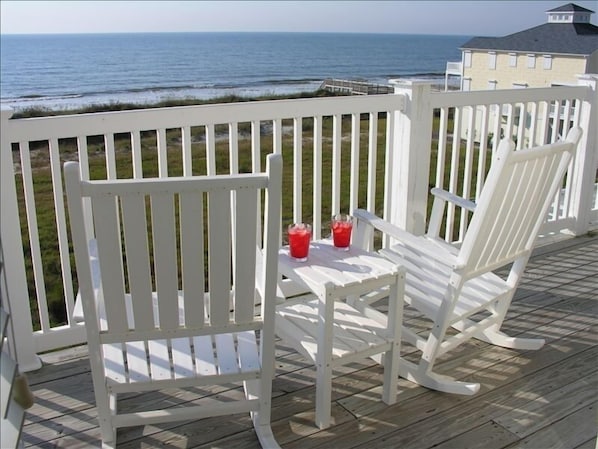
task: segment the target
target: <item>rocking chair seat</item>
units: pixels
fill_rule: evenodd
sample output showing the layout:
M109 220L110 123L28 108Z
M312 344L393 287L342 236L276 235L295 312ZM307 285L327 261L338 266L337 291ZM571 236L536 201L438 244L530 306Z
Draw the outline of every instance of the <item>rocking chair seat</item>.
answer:
M409 247L399 244L380 250L381 254L396 263L405 266L410 275L406 279L405 301L431 319L436 317L444 296L447 285L454 268L441 259L450 259L455 248L443 242L433 241L437 251L444 252L445 258L431 259L425 254L418 251L418 247ZM509 287L505 281L492 272L488 272L465 283L456 302L449 321L451 325L463 319L487 308L492 301L498 301L503 295L508 293ZM430 240L421 237L425 242Z

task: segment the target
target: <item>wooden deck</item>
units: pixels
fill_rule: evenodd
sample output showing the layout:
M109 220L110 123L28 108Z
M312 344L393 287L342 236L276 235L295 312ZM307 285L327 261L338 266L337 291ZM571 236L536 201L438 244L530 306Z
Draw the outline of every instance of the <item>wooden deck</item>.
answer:
M564 448L595 449L597 429L598 376L598 236L594 234L539 248L531 260L503 329L510 333L547 338L546 345L538 351L507 350L476 341L463 345L452 358L439 365L439 370L459 378L482 383L478 395L465 397L431 391L401 379L398 404L387 406L380 401L382 370L373 363L354 364L337 372L333 385L333 427L321 432L314 425L314 369L289 348L281 344L277 345L277 376L273 384L274 396L272 412L274 433L283 448L485 448ZM86 346L45 354L43 368L28 375L37 403L28 410L23 436L25 447L57 447L80 448L101 446ZM259 448L258 443L247 415L187 422L121 429L118 434L119 448L179 447L184 448ZM173 405L196 399L198 391L191 389L175 396L166 393L137 395L126 398L124 408L134 408L137 404L166 399ZM238 389L211 391L223 397L239 394ZM417 316L409 314L406 319L419 320Z

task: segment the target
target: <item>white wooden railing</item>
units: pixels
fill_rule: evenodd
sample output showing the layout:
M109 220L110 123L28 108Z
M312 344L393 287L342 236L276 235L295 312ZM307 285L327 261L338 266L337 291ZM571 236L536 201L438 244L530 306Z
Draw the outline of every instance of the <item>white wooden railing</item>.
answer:
M395 83L395 94L237 103L11 120L12 111L2 110L1 126L2 186L2 240L6 244L8 289L15 321L21 369L25 371L40 366L35 353L85 341L83 326L72 317L76 294L62 183L62 163L67 159L79 159L85 178L91 174L108 178L211 174L244 171L260 171L267 152L283 153L285 168L285 204L290 204L282 225L295 221L312 221L315 238L324 234L329 215L362 206L415 233L423 233L427 222L429 186L439 186L473 199L478 196L500 134L516 136L519 147L556 140L568 127L579 124L584 130L584 137L546 227L544 235L583 234L598 222L598 209L595 202L597 129L596 124L596 78L590 77L574 87L468 92L432 92L429 84L420 82ZM48 283L47 251L57 252L61 282L59 307L64 311L65 323L55 324L49 309L48 294L57 287ZM463 211L449 209L444 232L448 241L461 240L469 218ZM57 226L49 231L39 228L38 214L51 213ZM558 102L567 116L552 118L549 109ZM50 196L41 193L51 183ZM503 104L510 113L502 117ZM128 144L122 149L123 137Z

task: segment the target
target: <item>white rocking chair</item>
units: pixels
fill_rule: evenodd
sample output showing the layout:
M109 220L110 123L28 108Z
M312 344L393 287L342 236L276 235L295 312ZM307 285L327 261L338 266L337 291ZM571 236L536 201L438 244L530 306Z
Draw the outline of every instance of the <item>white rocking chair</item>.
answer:
M479 383L463 382L434 372L433 368L437 358L473 337L504 347L518 349L539 349L544 343L544 339L511 338L499 330L534 246L539 230L546 217L548 208L561 184L564 175L582 134L580 128L573 128L564 142L516 151L512 142L502 140L477 204L438 189L431 190L435 196L428 234L423 236L416 236L400 229L364 210L355 210L357 243L367 247L371 245L374 228L392 237L392 244L379 252L407 269L405 301L433 322L428 335L423 336L404 326L402 337L422 353L418 365L402 359L398 370L402 377L429 388L446 392L471 395L479 390ZM474 212L460 249L437 237L447 200ZM503 279L491 271L512 264L507 278ZM386 317L370 309L382 322ZM457 333L446 334L451 326Z
M269 449L278 447L270 427L271 387L274 370L274 319L280 223L282 156L269 155L265 174L206 176L181 178L93 181L81 181L77 162L65 163L66 187L79 285L88 339L89 353L99 421L104 447L116 446L116 429L120 427L149 424L250 412L256 433L262 446ZM200 399L192 405L129 413L117 411L117 394L128 392L141 392L197 386L224 385L227 389L242 381L244 389L238 400L217 401L212 395L205 404ZM266 191L263 225L263 242L258 238L259 206L262 189ZM257 290L262 301L260 310L253 307ZM207 254L207 280L204 274L204 255ZM91 215L86 214L87 201L91 207ZM204 235L208 246L204 251Z

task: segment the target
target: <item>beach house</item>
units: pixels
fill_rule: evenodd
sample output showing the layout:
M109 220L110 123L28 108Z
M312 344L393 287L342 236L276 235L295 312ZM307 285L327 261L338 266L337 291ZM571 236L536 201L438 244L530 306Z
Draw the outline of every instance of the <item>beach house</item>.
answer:
M547 22L541 25L502 37L474 37L462 45L462 62L448 62L445 74L445 87L450 76L459 76L461 90L466 91L517 89L533 87L552 87L576 85L580 76L598 72L598 26L591 24L590 17L595 12L572 3L570 3L547 11ZM536 115L538 122L532 123L531 112L527 106L522 104L513 104L491 108L488 119L490 123L499 123L500 137L509 136L515 141L519 138L524 139L524 145L528 144L530 128L544 126L541 122L558 114L558 120L551 122L557 125L555 132L560 136L565 126L570 126L571 115L564 115L565 105L552 106ZM524 119L517 122L524 125L521 130L519 125L513 126L508 123L506 118L521 115ZM469 111L464 111L462 119L465 124L469 119ZM461 127L461 138L467 138L465 129ZM475 140L479 143L479 136L475 135ZM508 113L511 108L514 114Z
M578 75L598 72L598 26L590 23L591 15L595 12L572 3L570 3L547 11L547 22L541 25L502 37L474 37L462 45L462 63L447 63L447 75L457 75L461 77L461 89L466 91L473 90L487 90L532 87L544 87L576 84Z

